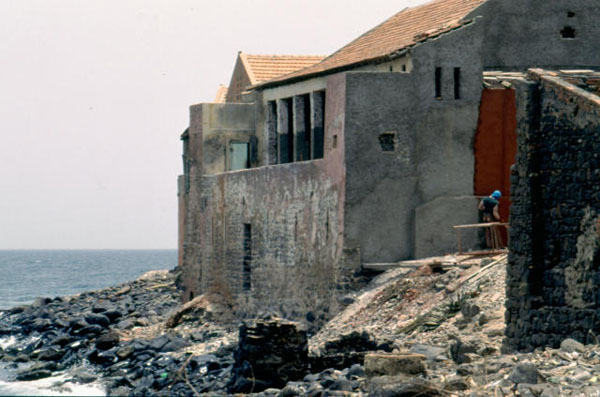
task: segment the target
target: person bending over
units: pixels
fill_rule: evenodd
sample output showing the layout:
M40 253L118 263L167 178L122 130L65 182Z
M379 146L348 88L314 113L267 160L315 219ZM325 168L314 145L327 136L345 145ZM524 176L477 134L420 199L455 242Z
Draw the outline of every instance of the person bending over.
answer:
M499 198L501 197L501 193L499 190L495 190L491 195L482 199L478 206L479 210L482 211L482 219L484 223L495 222L500 222L501 220L499 213ZM495 248L499 248L501 244L501 237L498 228L492 225L491 230L486 228L486 243L488 247Z

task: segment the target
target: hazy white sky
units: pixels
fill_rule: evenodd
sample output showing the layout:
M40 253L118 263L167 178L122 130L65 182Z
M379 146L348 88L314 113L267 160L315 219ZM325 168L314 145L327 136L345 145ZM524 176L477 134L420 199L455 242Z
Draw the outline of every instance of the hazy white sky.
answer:
M180 135L188 125L189 104L213 101L218 84L229 84L237 51L259 54L329 54L405 7L421 4L423 0L107 0L0 0L0 249L72 248L176 248L177 230L176 177L182 171Z

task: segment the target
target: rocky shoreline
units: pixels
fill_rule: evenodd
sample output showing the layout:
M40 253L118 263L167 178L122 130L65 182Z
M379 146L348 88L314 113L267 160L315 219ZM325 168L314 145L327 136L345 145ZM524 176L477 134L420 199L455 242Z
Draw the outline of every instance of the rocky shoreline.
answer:
M295 323L268 316L239 324L232 310L218 294L204 295L180 306L175 271L153 271L132 282L70 297L38 298L33 304L8 310L0 314L0 366L7 381L30 381L60 376L61 380L50 387L51 391L69 393L68 384L101 384L107 395L215 395L248 394L270 396L418 396L600 396L600 346L593 338L587 345L567 339L559 346L529 353L503 353L505 257L478 260L467 267L450 267L440 271L435 261L413 271L391 270L374 279L366 289L344 299L349 305L314 336Z

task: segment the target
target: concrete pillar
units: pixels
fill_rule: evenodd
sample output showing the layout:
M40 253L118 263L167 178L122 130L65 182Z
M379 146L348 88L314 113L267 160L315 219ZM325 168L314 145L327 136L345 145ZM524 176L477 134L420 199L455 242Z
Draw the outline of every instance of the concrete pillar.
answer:
M295 149L294 154L294 161L303 161L310 160L310 117L308 112L310 105L310 103L307 96L303 95L301 96L295 96L293 99L294 133L294 145Z
M264 162L267 166L268 165L278 164L278 118L277 103L274 101L269 101L267 105L266 112L266 137L267 143L266 158Z
M291 162L293 161L293 140L289 139L292 134L293 108L291 99L277 100L277 142L278 152L277 163L281 164Z

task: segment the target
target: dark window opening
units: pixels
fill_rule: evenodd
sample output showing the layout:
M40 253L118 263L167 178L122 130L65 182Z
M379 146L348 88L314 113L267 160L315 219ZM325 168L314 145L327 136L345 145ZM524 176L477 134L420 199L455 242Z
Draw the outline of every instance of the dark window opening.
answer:
M436 67L435 70L435 98L439 100L441 100L442 96L442 68L440 67Z
M317 91L312 94L313 99L312 104L313 109L312 114L313 129L312 134L312 159L319 159L324 157L324 132L325 110L325 91Z
M454 70L454 98L456 99L460 99L460 83L461 71L460 67L455 67Z
M189 300L193 300L194 299L194 295L193 291L190 291L189 294Z
M389 66L389 71L392 72L393 72L393 66Z
M565 26L561 32L562 39L563 38L568 39L572 39L576 37L576 32L574 28L570 26Z
M333 135L333 141L332 146L333 148L337 148L337 135Z
M302 108L302 123L297 132L297 161L311 160L311 122L310 99L310 94L305 94L300 97L300 101Z
M186 194L190 192L191 183L190 179L191 161L192 160L184 160L185 162L184 161L185 168L184 166L185 192Z
M251 224L244 223L243 228L243 290L248 292L251 288L251 272L252 250L252 240Z
M576 17L575 16L575 12L571 11L568 11L567 13L567 17L570 18Z
M382 151L393 152L395 149L395 143L394 134L392 133L384 133L379 136L379 142L381 146Z
M406 65L402 65L402 71L405 72L406 70Z

